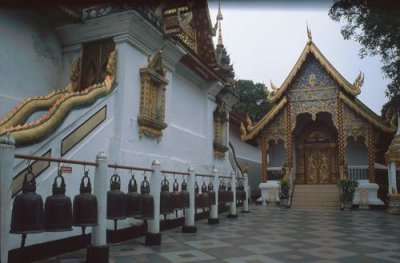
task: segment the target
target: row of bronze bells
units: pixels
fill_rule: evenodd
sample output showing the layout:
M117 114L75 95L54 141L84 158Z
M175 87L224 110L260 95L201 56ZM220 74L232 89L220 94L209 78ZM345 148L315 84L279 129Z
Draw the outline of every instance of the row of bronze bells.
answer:
M246 200L246 193L244 187L245 186L241 183L239 183L239 184L236 188L236 197L237 201L242 202Z
M55 177L52 190L52 196L47 197L43 209L43 201L41 195L36 193L36 184L35 177L30 166L23 182L22 193L16 196L13 203L10 233L19 234L23 234L23 240L27 233L37 233L45 231L51 232L66 231L72 230L72 226L78 226L82 227L84 232L84 227L97 225L97 199L91 192L91 186L87 171L82 179L80 187L80 194L74 197L73 208L70 197L65 196L66 189L66 185L63 177L61 171L58 171L58 175ZM28 175L32 175L32 179L28 182ZM84 183L84 179L88 179L85 187ZM59 178L61 181L60 186L57 182Z
M228 184L228 188L223 180L222 182L221 180L218 193L219 200L218 198L220 204L221 203L228 203L233 202L233 194L231 184Z
M169 182L165 176L161 183L160 204L160 213L165 215L173 213L173 212L181 209L188 208L190 205L189 198L189 194L187 190L187 185L184 179L181 185L181 191L179 191L179 186L176 177L173 184L173 192L169 192Z
M115 173L110 180L110 191L107 192L107 219L114 220L116 229L116 221L130 217L138 219L154 219L154 199L152 195L150 195L150 185L145 175L144 179L141 185L141 193L139 194L137 190L137 183L133 174L130 180L128 186L128 193L126 194L120 190L121 186L121 181L119 175Z
M215 205L216 200L215 193L213 189L213 185L209 182L208 188L205 183L204 181L201 188L201 193L199 193L199 187L196 181L195 183L195 205L196 209L199 208L207 208L211 206L211 205Z

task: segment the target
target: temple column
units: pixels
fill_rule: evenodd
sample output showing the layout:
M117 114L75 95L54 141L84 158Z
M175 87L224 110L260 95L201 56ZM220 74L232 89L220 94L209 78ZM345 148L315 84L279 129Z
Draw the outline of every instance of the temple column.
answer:
M292 131L292 119L291 114L290 103L288 103L286 113L286 122L287 120L286 127L286 132L287 130L286 139L286 144L287 156L287 160L288 168L291 169L293 168L293 150Z
M369 182L371 183L375 183L375 140L375 136L374 131L373 129L369 129L368 132L368 164L369 178Z
M269 146L267 138L265 134L264 134L260 137L259 142L261 153L261 165L262 163L261 170L261 183L266 183L268 180L267 176L268 160L268 152Z
M338 97L337 102L337 120L338 128L337 126L338 132L338 162L340 178L338 178L342 180L345 179L345 174L344 172L346 168L345 165L345 140L343 126L343 104L342 102Z

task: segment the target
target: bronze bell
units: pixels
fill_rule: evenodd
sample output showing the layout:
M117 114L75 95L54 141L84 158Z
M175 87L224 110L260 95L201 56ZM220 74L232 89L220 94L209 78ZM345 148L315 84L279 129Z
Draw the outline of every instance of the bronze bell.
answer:
M246 194L244 190L244 187L242 183L239 183L237 187L236 188L236 193L237 201L244 202L242 201L246 200Z
M45 207L45 230L49 232L68 231L72 231L72 205L70 197L65 196L66 188L65 182L60 169L57 175L54 180L52 191L53 195L46 198ZM57 186L57 181L60 177L61 181L60 186Z
M93 226L98 226L98 219L97 200L96 196L91 193L92 189L90 179L88 175L88 171L85 171L81 181L80 188L80 194L74 197L73 206L73 225L82 227ZM85 179L88 181L85 187Z
M43 202L42 197L38 194L36 194L36 183L34 173L33 175L31 166L28 167L28 172L25 176L23 182L22 193L16 196L13 203L11 222L10 233L17 234L38 233L44 231L44 215ZM28 182L27 176L32 174L32 179Z
M226 195L226 202L230 203L233 202L233 193L231 183L228 183L228 185Z
M218 195L218 199L219 203L226 203L227 196L226 195L226 186L224 181L221 181L219 186Z
M217 204L216 203L216 196L213 185L211 182L209 182L208 187L208 193L210 201L210 206L213 205Z
M208 186L204 183L206 182L203 182L202 187L202 191L201 196L203 200L203 208L206 208L211 206L211 203L207 187Z
M174 209L176 210L181 209L183 208L182 203L181 197L181 193L179 191L179 185L176 178L174 179L173 188L172 197Z
M168 181L165 176L161 183L160 203L160 214L165 214L163 215L169 214L174 212L174 206L171 192L169 192L169 181Z
M187 185L184 179L183 182L181 184L181 190L180 194L181 196L182 208L189 208L190 206L190 201L189 192L187 190Z
M107 219L116 220L126 219L126 199L125 194L121 191L120 190L121 183L119 175L115 173L111 178L110 181L110 191L107 192Z
M126 195L126 200L127 206L126 210L127 216L137 218L142 218L142 214L141 203L142 203L141 196L137 191L137 183L134 177L134 175L132 175L132 177L129 182L128 187L128 192Z
M199 208L203 208L204 207L203 202L203 200L199 192L199 187L197 183L197 180L195 183L195 209Z
M154 199L152 195L150 195L150 185L145 175L143 182L142 180L141 189L141 197L142 195L141 202L141 207L142 211L143 219L154 219Z

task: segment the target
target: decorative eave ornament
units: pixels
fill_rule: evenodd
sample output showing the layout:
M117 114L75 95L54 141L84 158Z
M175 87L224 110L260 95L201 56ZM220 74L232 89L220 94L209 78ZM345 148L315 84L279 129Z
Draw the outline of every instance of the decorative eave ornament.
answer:
M165 93L168 82L166 78L166 71L162 61L162 48L159 48L153 56L148 58L148 67L140 69L141 85L141 89L140 110L138 118L139 130L139 136L141 137L144 135L157 138L162 136L162 132L168 125L164 122L165 116Z

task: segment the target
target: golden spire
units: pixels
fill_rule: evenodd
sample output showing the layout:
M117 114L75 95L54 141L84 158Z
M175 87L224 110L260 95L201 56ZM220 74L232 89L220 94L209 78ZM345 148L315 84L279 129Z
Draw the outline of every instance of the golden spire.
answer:
M221 26L221 20L223 20L223 18L221 10L220 1L219 2L218 12L217 16L218 28L218 45L223 45L222 33Z
M312 36L311 31L308 24L308 20L306 25L307 29L307 33L308 39L308 43L311 43L312 41Z

